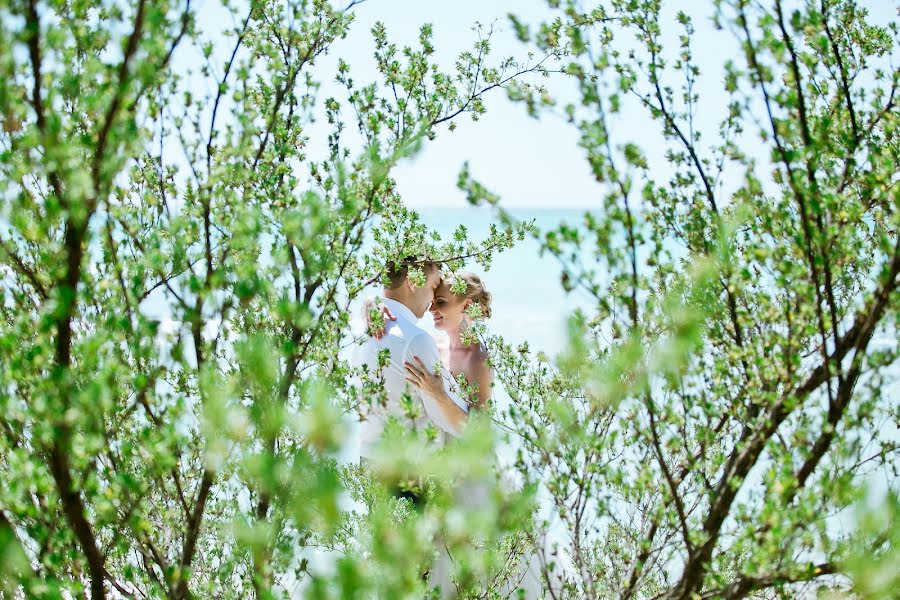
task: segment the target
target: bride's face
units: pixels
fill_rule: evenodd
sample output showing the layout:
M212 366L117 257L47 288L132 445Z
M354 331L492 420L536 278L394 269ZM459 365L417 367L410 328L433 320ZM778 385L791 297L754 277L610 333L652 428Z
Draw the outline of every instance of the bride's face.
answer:
M458 329L461 322L464 317L464 311L468 302L466 298L453 294L446 282L442 282L435 291L434 295L434 299L431 305L430 311L434 321L435 328L443 330L453 330Z

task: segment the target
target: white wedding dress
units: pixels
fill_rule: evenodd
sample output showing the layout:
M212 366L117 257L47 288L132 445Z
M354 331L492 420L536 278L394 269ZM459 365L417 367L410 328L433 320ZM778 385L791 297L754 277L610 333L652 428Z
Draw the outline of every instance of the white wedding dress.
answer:
M533 551L519 558L517 566L499 589L501 598L537 600L543 597L543 589L540 571L540 563L536 552ZM442 598L452 598L456 596L456 586L452 583L453 559L438 539L438 554L429 576L429 584L440 589ZM475 510L489 501L491 481L469 481L461 484L457 490L456 495L460 504L471 510ZM447 341L445 337L434 335L446 376L450 373ZM450 385L454 392L461 395L462 391L458 383L450 377ZM500 483L506 490L516 487L509 479ZM498 465L497 456L490 456L493 463ZM519 595L519 588L524 592L524 596Z

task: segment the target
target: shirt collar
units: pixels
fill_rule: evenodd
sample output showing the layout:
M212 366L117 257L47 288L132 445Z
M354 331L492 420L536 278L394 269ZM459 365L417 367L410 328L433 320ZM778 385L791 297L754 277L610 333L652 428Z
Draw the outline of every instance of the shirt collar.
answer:
M388 298L384 298L383 302L392 312L395 316L399 318L401 317L415 324L419 320L411 310L403 304L393 299Z

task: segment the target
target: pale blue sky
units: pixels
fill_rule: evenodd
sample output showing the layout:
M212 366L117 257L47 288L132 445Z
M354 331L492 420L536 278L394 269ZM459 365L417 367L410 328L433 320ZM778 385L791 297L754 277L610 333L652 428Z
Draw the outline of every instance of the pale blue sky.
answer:
M464 196L456 188L457 175L464 161L470 161L474 174L502 196L507 206L585 206L592 186L589 170L578 149L576 131L552 121L536 121L526 116L524 108L507 100L505 91L497 88L486 97L487 114L476 124L468 115L457 118L457 128L453 133L443 129L435 140L428 142L417 157L400 165L393 173L403 200L415 208L437 206L466 206ZM457 54L472 45L477 37L472 28L476 21L486 25L496 21L500 29L492 39L494 62L506 56L525 57L528 49L518 42L509 30L507 15L512 9L528 21L534 22L552 15L542 0L519 0L515 2L462 0L457 2L394 0L369 0L356 8L356 20L347 39L338 41L319 66L326 74L338 55L349 62L354 79L360 83L377 79L372 54L371 26L377 21L385 23L390 39L399 45L417 45L419 29L422 23L433 23L436 58L445 70L451 70ZM322 95L339 94L338 88L323 81ZM562 77L556 76L557 83L565 83Z
M465 197L456 187L457 175L463 163L469 160L473 174L501 197L506 207L586 207L596 203L598 190L582 152L577 145L578 133L559 119L546 116L539 120L528 117L524 107L507 100L505 91L497 89L486 97L487 114L475 123L467 116L458 118L455 132L442 131L435 140L426 144L420 155L398 167L393 173L405 203L416 208L439 206L466 206ZM524 57L529 49L515 39L508 24L508 12L514 12L526 22L535 23L555 16L543 0L490 1L463 0L456 2L393 0L369 0L356 9L356 21L347 39L336 43L330 57L341 56L350 63L354 76L361 81L375 79L374 62L371 57L371 27L377 20L384 23L391 39L399 45L416 44L419 28L425 22L433 23L437 61L446 69L451 69L457 53L472 46L476 36L472 29L474 22L495 23L500 27L491 40L495 62L505 56ZM573 89L563 76L555 75L551 79L531 78L569 92ZM329 88L323 85L323 95Z
M394 174L404 201L412 207L465 206L464 196L456 187L457 174L464 161L470 161L473 174L501 197L506 207L598 207L600 197L605 191L593 179L578 143L577 131L558 117L543 115L539 121L527 116L523 106L509 102L503 90L495 90L486 100L487 114L476 124L467 116L459 119L456 132L442 131L437 139L427 144L419 156L396 169ZM378 20L385 24L390 38L399 45L416 44L420 24L433 22L438 61L449 70L457 52L470 46L476 35L470 30L476 21L486 24L495 21L502 30L494 35L494 58L510 55L523 57L527 49L512 36L506 15L513 11L526 23L536 23L556 16L543 0L461 0L454 2L399 0L369 0L355 9L357 18L347 39L337 42L318 67L328 67L339 55L349 62L355 79L361 82L375 79L370 28ZM718 123L724 114L727 98L722 86L722 66L729 57L742 64L739 46L728 32L715 30L710 20L712 1L665 2L663 30L672 47L680 28L673 19L678 9L693 15L696 32L692 39L696 60L705 75L699 85L700 101L697 116L699 127L707 132L703 139L711 143L716 137ZM612 125L615 142L634 141L644 148L657 168L654 177L665 180L661 126L651 121L644 110L631 107ZM877 15L876 23L896 18L897 4L887 0L865 0L858 3ZM571 83L558 74L546 81L562 102L576 100ZM760 164L768 163L767 153L752 134L743 142L752 153L758 146ZM323 96L329 93L329 85L323 80ZM726 193L730 186L726 177L721 183Z
M503 205L510 208L598 208L606 187L596 184L578 144L578 131L556 115L544 114L537 120L527 116L524 107L508 100L504 90L494 90L484 99L488 111L477 124L467 116L458 117L456 132L443 131L414 158L399 165L393 173L404 201L413 208L466 206L464 195L456 188L457 174L465 161L469 161L473 175L501 197ZM421 24L433 23L436 58L444 71L451 71L458 52L471 47L477 35L471 29L475 22L500 26L492 39L494 61L506 56L524 57L529 49L513 37L507 15L513 11L526 23L535 24L560 14L548 8L545 0L460 0L453 2L430 0L367 0L353 9L357 17L346 39L336 41L327 54L319 58L311 71L322 84L320 98L345 96L333 79L338 57L350 63L352 77L359 86L378 79L372 55L371 27L377 20L385 23L389 39L399 46L416 45ZM663 2L663 39L669 57L674 56L676 37L682 30L675 20L675 11L684 10L693 16L696 33L692 37L695 59L704 74L697 87L700 98L696 114L696 127L704 133L704 144L718 139L718 124L726 112L727 98L722 86L723 64L730 58L743 65L740 47L728 31L716 31L710 21L712 1ZM651 176L659 183L669 178L660 124L650 120L646 112L632 103L611 124L614 143L635 142L646 151L652 165ZM546 83L561 104L577 100L572 81L561 75L551 75L550 79L533 78ZM898 4L890 0L860 0L857 4L870 10L878 23L896 18ZM749 127L741 146L760 163L762 173L767 172L768 151ZM208 1L199 5L201 27L229 26L230 18L221 19L218 3ZM328 130L322 119L306 129L310 139L310 155L321 159ZM727 173L719 182L724 197L742 180L741 173ZM230 41L215 51L224 60L231 48ZM677 89L681 81L670 74L667 81ZM338 7L350 0L333 0ZM353 115L345 114L346 121L353 122ZM794 0L785 0L789 9Z

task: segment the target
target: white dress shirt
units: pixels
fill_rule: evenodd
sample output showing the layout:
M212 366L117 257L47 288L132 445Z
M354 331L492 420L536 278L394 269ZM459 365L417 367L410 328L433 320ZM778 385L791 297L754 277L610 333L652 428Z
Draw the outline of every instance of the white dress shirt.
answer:
M415 365L414 357L418 357L428 369L440 363L440 356L434 338L416 325L418 320L410 309L401 303L391 299L385 299L384 303L396 317L396 321L386 321L386 334L380 340L370 336L361 346L356 354L356 363L368 365L371 370L377 369L379 351L387 349L391 355L382 372L387 399L385 405L375 402L369 403L369 398L362 399L366 419L362 424L360 453L362 457L371 458L389 417L394 416L411 427L424 427L430 421L449 434L457 437L461 434L444 416L436 400L421 392L406 381L405 361ZM401 401L402 395L408 389L413 398L422 401L425 415L412 421L407 417ZM463 411L468 412L468 404L452 387L453 379L446 370L442 369L447 394Z

